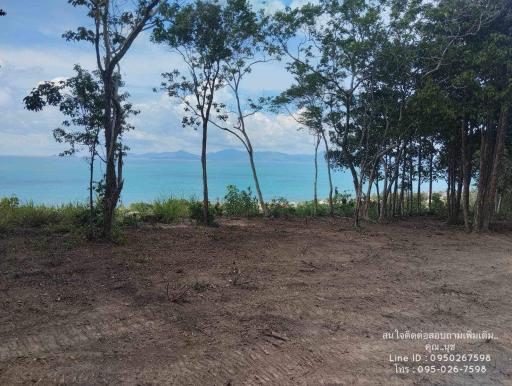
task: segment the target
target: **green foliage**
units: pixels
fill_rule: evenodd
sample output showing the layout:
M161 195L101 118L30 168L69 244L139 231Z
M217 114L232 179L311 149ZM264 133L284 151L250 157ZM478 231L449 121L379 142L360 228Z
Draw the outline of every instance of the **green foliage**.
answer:
M432 193L431 211L435 214L443 216L446 215L446 210L447 210L445 201L442 198L441 194L439 193Z
M165 223L169 223L174 222L179 219L182 219L188 217L188 204L187 200L181 199L177 199L169 198L171 199L157 200L153 204L153 213L157 221Z
M199 201L193 200L191 200L188 205L188 210L190 218L198 223L202 223L204 221L203 210L203 203ZM208 223L209 225L213 225L215 224L214 219L214 215L212 211L211 207L209 208L208 219Z
M52 230L65 232L83 228L88 223L89 213L89 209L86 205L80 204L69 204L56 207L41 205L37 205L32 202L21 204L18 198L13 196L0 199L0 231L4 232L20 228L44 228Z
M240 191L236 186L232 185L227 185L227 192L224 198L224 203L223 207L224 211L227 216L243 216L247 217L254 216L259 214L258 203L257 199L252 194L250 187L248 187L247 191L244 190Z
M189 201L184 199L170 198L165 199L158 199L150 203L139 202L133 203L127 208L119 208L122 222L125 225L137 226L139 222L158 223L173 223L185 219L189 217Z
M270 203L268 203L268 207L269 213L272 217L278 217L276 218L285 217L289 217L295 213L295 209L289 202L285 197L281 197L276 199L272 199Z
M0 210L5 211L9 210L13 210L19 207L20 202L18 198L19 197L13 196L9 197L4 197L0 199Z
M210 207L210 209L215 217L218 217L223 215L224 213L224 207L222 203L218 201L217 201L213 207Z
M335 214L343 216L351 216L354 214L355 206L355 201L350 194L346 193L338 193L338 192L334 195L333 200L334 210Z
M295 215L299 217L303 217L322 216L326 216L329 212L329 208L328 204L324 203L318 203L316 213L315 212L315 208L314 201L304 201L306 202L301 202L296 205L294 212Z

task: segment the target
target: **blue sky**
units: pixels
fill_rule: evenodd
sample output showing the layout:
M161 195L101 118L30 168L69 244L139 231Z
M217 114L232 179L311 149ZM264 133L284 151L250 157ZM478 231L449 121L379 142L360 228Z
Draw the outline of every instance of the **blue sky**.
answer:
M82 8L74 8L64 0L0 0L0 5L8 14L0 19L0 155L53 155L63 150L63 145L56 144L50 132L62 122L62 116L56 109L49 109L37 113L24 110L22 99L41 81L70 76L75 62L89 69L94 69L94 54L91 46L85 44L69 43L60 37L67 30L89 23ZM181 67L180 59L161 46L153 45L149 40L149 34L142 34L121 64L127 90L132 96L132 102L142 113L131 121L137 129L126 136L127 143L135 153L184 150L194 153L200 152L200 134L189 128L182 128L180 124L183 111L177 103L161 93L153 93L153 88L158 87L161 81L160 73ZM302 131L298 132L296 123L288 116L260 113L251 118L248 128L256 150L277 151L288 153L312 153L313 139ZM256 96L280 93L293 81L282 63L266 63L255 69L244 86L244 94ZM237 139L213 127L209 131L209 151L215 151L228 148L243 149ZM272 10L284 7L283 3L277 0L256 5ZM226 92L223 98L230 98Z

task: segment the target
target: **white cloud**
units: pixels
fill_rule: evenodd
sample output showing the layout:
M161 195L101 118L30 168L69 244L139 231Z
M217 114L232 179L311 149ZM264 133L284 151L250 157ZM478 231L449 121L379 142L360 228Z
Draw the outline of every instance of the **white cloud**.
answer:
M59 153L65 146L54 142L52 130L60 125L64 118L56 108L48 108L39 113L24 110L23 99L41 80L61 80L73 74L73 64L79 63L88 70L95 69L95 56L90 46L63 42L55 46L37 46L23 47L12 45L0 44L0 105L2 109L2 119L0 123L0 154L46 155ZM184 112L182 107L163 93L155 93L151 90L161 84L161 73L184 67L179 55L170 52L164 46L152 44L146 32L135 44L122 63L122 72L132 101L141 114L132 119L137 130L126 134L125 138L133 153L186 150L196 154L200 151L201 133L190 128L182 128L181 122ZM309 137L297 131L293 121L283 116L260 113L250 118L248 128L256 150L269 150L293 153L310 152ZM256 97L280 92L291 84L293 78L285 71L283 63L271 62L256 66L244 82L242 89L243 95ZM243 149L237 138L212 126L209 132L209 152L230 148ZM222 90L217 95L221 101L228 102L233 98L227 90ZM277 1L265 4L269 10L281 8L282 2Z
M292 117L283 114L275 115L270 115L262 113L257 113L247 119L247 129L254 145L255 149L269 151L283 151L287 153L303 154L311 152L311 136L307 135L307 132L300 130L298 125Z

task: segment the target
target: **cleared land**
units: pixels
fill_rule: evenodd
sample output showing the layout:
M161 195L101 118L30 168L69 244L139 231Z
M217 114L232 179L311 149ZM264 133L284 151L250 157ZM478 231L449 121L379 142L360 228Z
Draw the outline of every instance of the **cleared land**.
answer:
M437 384L442 385L466 384L485 385L512 384L512 232L507 230L481 235L470 235L426 217L388 225L366 225L360 233L352 230L348 219L295 220L232 220L223 222L219 228L205 229L194 225L126 230L126 240L122 245L76 243L71 235L17 234L0 237L0 384L92 384L251 385ZM491 355L486 374L396 374L389 355L425 354L425 341L383 340L383 333L395 331L492 331L498 339L439 342L455 344L455 353L482 353Z

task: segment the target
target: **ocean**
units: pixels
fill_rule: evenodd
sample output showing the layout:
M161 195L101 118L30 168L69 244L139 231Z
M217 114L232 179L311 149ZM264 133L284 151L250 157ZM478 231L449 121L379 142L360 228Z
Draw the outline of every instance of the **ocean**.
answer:
M86 202L88 195L88 165L84 159L77 157L34 157L0 156L0 197L15 195L23 202L31 201L40 204L56 205L72 202ZM136 202L168 197L185 198L202 198L202 182L200 162L195 159L159 159L127 156L124 168L124 176L125 184L120 201L125 205ZM312 158L304 157L296 159L291 158L282 160L261 160L256 164L262 190L265 200L281 197L294 201L312 200L313 196L314 166ZM208 176L210 201L223 200L227 185L235 185L241 189L251 188L255 193L248 161L239 159L231 160L213 159L208 162ZM353 193L351 177L347 171L334 171L333 182L340 192ZM319 156L318 196L321 200L328 196L328 181L325 161ZM102 175L99 169L97 175Z
M77 157L33 157L1 156L0 161L0 197L15 195L24 202L31 201L35 203L56 205L65 203L86 201L88 193L88 166L85 160ZM202 181L201 166L199 160L135 158L128 156L124 166L124 187L121 199L124 205L140 201L150 201L157 198L174 197L181 198L202 197ZM262 161L256 164L263 194L265 199L284 197L291 201L311 200L313 195L314 163L309 161ZM250 188L255 192L250 169L247 161L219 160L210 160L208 164L208 180L211 201L222 200L226 192L226 186L231 184L243 189ZM319 180L318 187L319 197L328 197L328 182L325 161L321 161L319 167ZM342 172L334 172L334 183L340 191L352 189L350 176Z

